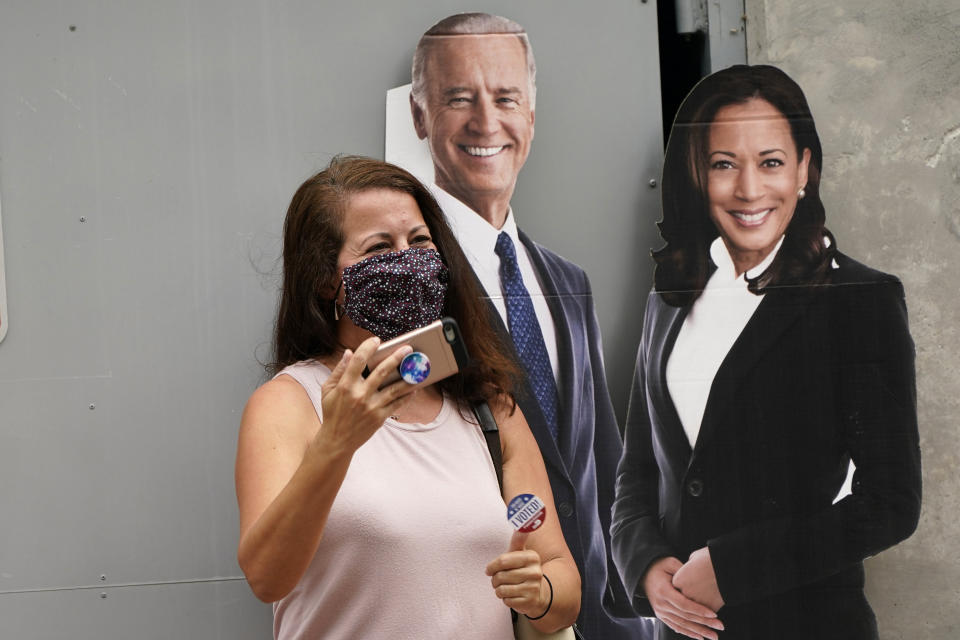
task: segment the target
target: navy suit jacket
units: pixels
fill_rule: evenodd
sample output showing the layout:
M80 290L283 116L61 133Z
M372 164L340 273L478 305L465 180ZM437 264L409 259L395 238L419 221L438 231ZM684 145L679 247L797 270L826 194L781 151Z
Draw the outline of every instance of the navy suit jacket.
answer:
M582 604L577 626L587 640L639 639L652 637L652 622L636 617L612 561L609 549L609 535L616 466L622 451L622 442L609 396L603 364L601 338L594 310L591 288L586 274L581 268L530 240L523 232L519 230L519 237L531 257L555 325L559 363L559 441L554 440L534 394L525 380L516 391L516 399L540 448L550 482L564 537L580 571L582 584ZM508 346L513 344L499 314L490 303L491 320Z
M724 604L718 614L726 629L720 639L864 639L877 637L875 618L863 595L863 560L912 534L919 516L921 486L914 372L914 351L908 328L902 285L895 279L838 254L832 282L824 286L770 288L727 355L713 381L695 447L690 446L666 386L666 364L688 309L669 306L654 292L648 302L625 431L625 451L619 466L613 521L613 554L638 612L653 613L640 585L648 566L659 557L674 556L684 562L692 551L708 546ZM856 466L852 494L833 504L852 458ZM657 638L681 638L660 622Z

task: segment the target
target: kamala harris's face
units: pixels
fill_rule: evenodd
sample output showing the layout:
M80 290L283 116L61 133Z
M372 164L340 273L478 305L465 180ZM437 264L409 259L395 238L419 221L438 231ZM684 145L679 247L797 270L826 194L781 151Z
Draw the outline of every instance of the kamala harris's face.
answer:
M709 213L739 273L758 265L773 249L786 230L794 214L800 191L806 184L810 150L806 148L798 155L788 121L778 109L764 99L755 98L743 103L731 105L719 109L709 129L708 182Z

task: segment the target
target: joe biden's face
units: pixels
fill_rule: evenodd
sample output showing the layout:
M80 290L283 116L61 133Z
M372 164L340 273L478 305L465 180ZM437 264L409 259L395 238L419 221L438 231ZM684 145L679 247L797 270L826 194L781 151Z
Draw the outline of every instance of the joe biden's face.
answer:
M508 204L518 175L527 158L534 133L534 118L524 46L517 36L508 34L440 36L430 46L425 67L425 94L422 105L413 104L414 123L419 137L428 139L435 167L436 184L479 212L488 203Z

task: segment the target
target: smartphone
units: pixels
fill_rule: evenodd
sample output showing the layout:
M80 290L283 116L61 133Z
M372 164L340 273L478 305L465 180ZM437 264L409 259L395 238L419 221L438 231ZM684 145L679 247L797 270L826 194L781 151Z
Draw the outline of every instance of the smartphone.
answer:
M407 355L396 370L388 375L381 388L401 379L405 380L413 386L426 386L444 379L456 373L467 364L469 357L458 326L453 318L445 317L430 324L382 343L368 361L362 376L367 377L372 369L398 348L404 345L410 345L413 349L413 353Z

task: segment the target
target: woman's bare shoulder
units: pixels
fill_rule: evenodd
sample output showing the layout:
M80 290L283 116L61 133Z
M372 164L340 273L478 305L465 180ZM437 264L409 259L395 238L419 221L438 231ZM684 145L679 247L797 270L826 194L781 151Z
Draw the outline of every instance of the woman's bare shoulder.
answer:
M307 437L319 426L319 419L305 388L290 375L280 375L260 386L250 397L245 408L241 425L242 432L249 431L272 433L276 435L299 435Z

